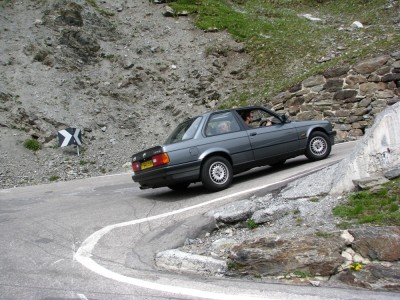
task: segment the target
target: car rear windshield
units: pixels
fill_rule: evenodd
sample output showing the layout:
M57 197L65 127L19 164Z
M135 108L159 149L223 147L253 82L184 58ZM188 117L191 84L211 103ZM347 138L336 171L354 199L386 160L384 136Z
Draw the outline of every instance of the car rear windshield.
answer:
M167 139L165 143L166 145L175 143L193 138L200 124L202 117L195 117L197 118L190 119L178 125L172 133Z

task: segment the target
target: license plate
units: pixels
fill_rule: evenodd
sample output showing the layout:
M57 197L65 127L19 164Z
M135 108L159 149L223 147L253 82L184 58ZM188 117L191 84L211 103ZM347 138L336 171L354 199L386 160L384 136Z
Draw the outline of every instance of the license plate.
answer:
M141 168L142 170L153 167L153 163L152 160L148 160L150 161L146 161L142 163L141 164Z

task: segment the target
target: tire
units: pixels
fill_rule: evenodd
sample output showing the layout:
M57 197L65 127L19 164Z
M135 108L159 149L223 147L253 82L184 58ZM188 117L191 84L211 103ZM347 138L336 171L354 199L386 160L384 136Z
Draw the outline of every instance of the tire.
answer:
M311 134L308 141L305 155L309 160L314 161L320 160L324 159L330 155L331 149L332 146L329 138L325 133L317 131L312 133Z
M201 178L202 182L206 189L214 192L222 190L228 188L231 184L233 177L233 172L232 167L229 161L223 157L219 156L211 157L204 162L201 173Z
M191 183L187 183L183 182L185 183L179 183L171 185L168 185L168 189L169 188L172 190L177 191L181 191L186 189L190 184Z

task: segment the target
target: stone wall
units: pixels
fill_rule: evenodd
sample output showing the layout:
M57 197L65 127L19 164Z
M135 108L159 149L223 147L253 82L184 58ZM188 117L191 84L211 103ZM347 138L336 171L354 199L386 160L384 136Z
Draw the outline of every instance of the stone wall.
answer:
M337 133L336 142L354 140L364 135L365 129L372 126L376 115L387 107L400 101L400 51L362 61L350 66L343 65L326 71L322 74L307 78L299 84L286 91L279 94L272 99L271 106L274 110L288 113L292 120L327 119L332 122Z

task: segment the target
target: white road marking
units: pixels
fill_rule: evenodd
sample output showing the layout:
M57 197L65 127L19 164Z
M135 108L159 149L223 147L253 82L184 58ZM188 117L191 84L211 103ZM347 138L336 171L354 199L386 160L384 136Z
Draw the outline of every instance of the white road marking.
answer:
M233 295L218 293L175 286L171 286L167 285L130 277L119 274L109 270L103 267L91 259L93 249L99 240L106 234L114 229L122 227L134 225L171 216L201 207L230 198L257 191L273 185L279 184L295 178L305 176L305 174L301 174L300 176L294 176L274 183L245 190L218 198L192 206L173 211L158 215L107 226L89 236L82 244L75 254L73 258L90 270L104 277L143 288L180 295L184 296L201 297L211 299L266 299L265 296L260 298L252 295L239 294ZM310 173L315 172L315 170L308 172ZM268 299L275 299L269 297Z
M84 300L88 300L88 298L83 294L81 294L77 293L77 295L80 299Z
M52 265L54 265L64 260L65 259L60 259L56 261L51 264Z

